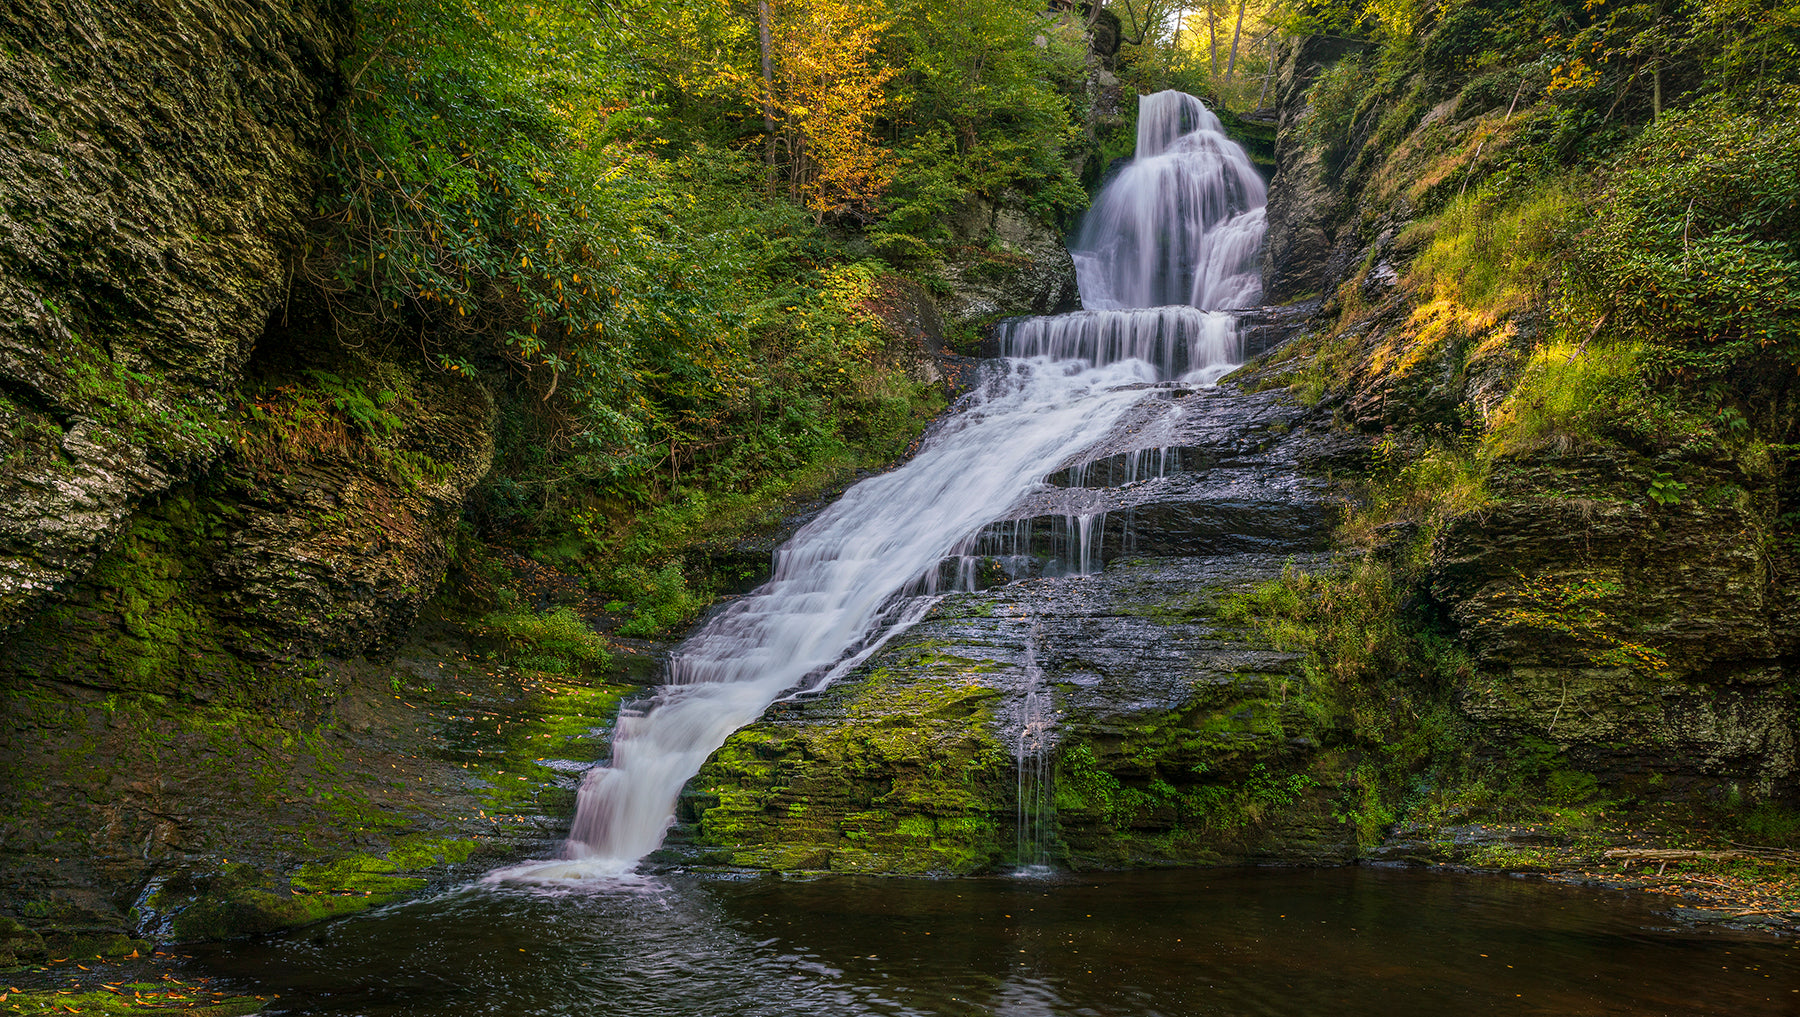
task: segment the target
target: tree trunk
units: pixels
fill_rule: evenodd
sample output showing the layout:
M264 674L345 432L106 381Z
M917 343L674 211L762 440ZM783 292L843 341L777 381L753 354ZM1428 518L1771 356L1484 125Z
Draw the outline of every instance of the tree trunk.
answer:
M1659 41L1653 47L1652 53L1653 71L1653 123L1660 119L1662 104L1661 46ZM1656 22L1654 31L1660 31L1663 5L1659 0L1656 9Z
M1241 33L1247 9L1248 0L1240 0L1240 6L1233 36L1231 50L1225 77L1227 84L1232 80Z
M761 73L763 84L762 109L765 126L765 161L772 178L775 162L775 124L771 104L773 91L771 19L769 0L758 0L759 33L761 56Z
M1653 66L1653 123L1659 119L1662 107L1662 90L1660 54L1660 46L1652 54Z
M1218 60L1217 17L1216 0L1208 0L1207 10L1209 23L1210 66L1212 78L1216 81L1219 75Z
M1273 31L1268 35L1269 49L1268 64L1266 69L1264 81L1259 96L1256 109L1265 109L1265 102L1276 64L1276 52L1277 46Z

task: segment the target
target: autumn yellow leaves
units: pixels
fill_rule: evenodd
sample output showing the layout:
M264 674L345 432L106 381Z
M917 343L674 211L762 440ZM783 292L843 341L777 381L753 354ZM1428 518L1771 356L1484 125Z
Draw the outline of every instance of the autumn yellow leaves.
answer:
M770 135L766 152L771 169L783 168L792 199L805 204L819 220L829 213L870 217L891 180L895 165L871 135L871 128L889 101L886 85L899 71L875 60L881 33L888 27L881 4L865 0L763 0L758 4L762 53L761 76L738 78L749 99L761 107Z

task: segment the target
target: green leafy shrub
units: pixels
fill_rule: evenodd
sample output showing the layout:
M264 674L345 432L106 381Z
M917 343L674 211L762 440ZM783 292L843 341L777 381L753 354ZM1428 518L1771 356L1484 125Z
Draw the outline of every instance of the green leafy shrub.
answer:
M1789 87L1761 98L1712 97L1666 114L1618 159L1591 209L1591 225L1577 236L1568 280L1570 301L1577 319L1643 341L1648 366L1663 372L1709 376L1764 360L1800 366L1800 87Z
M620 634L631 636L651 636L674 631L691 621L710 599L689 587L682 560L676 558L653 571L641 565L624 566L614 573L613 589L631 591L629 599L608 602L608 611L629 612L631 617L617 628Z
M600 672L609 667L613 659L610 644L592 630L572 608L566 606L540 612L518 604L515 597L505 593L500 607L484 616L472 626L473 634L493 645L496 658L511 665L530 670L571 674Z
M1333 160L1341 159L1346 151L1355 121L1369 95L1368 58L1362 54L1353 54L1338 61L1321 74L1308 91L1307 115L1301 126L1302 138L1310 143L1324 145Z

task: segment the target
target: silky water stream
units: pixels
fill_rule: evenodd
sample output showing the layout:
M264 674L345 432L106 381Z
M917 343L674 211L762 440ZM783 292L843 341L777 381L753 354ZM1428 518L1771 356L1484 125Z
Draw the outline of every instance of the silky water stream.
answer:
M1049 871L1043 844L1053 718L1032 657L1014 748L1018 767L1018 859L1034 879L783 879L640 872L640 860L660 845L682 786L727 738L783 696L804 695L844 676L923 615L949 587L973 585L974 555L1024 560L1030 537L997 523L1057 470L1081 474L1095 444L1159 387L1211 385L1241 359L1232 310L1256 304L1265 189L1252 164L1197 99L1170 91L1141 99L1137 155L1098 196L1072 248L1086 311L1006 323L999 335L1003 354L907 464L858 484L778 551L772 580L718 612L672 656L668 685L618 720L609 760L587 773L562 857L513 865L473 884L274 938L197 950L197 965L279 999L271 1013L391 1015L1076 1015L1326 1015L1800 1013L1800 958L1790 945L1766 939L1675 930L1642 899L1524 880L1373 869L1157 872L1078 877ZM1099 570L1102 517L1070 516L1048 571L1079 575ZM1105 469L1160 475L1169 457L1134 454Z

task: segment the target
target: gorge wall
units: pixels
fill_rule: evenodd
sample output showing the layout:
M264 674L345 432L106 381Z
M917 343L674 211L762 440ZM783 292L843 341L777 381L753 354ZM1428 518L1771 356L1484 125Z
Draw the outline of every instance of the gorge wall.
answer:
M1262 310L1245 317L1247 352L1264 355L1219 390L1172 387L1006 524L1038 567L1011 581L997 566L820 696L780 703L726 744L688 788L664 861L795 871L976 873L1037 861L1077 867L1406 858L1518 865L1520 845L1588 849L1689 828L1735 832L1720 816L1791 804L1796 788L1792 500L1784 451L1712 440L1535 446L1496 457L1467 504L1455 470L1422 481L1426 438L1461 435L1504 405L1549 323L1541 305L1454 328L1411 268L1431 239L1421 231L1513 117L1492 88L1441 95L1398 130L1355 118L1340 135L1308 134L1309 85L1362 45L1308 38L1284 49ZM304 249L352 21L348 3L65 2L0 11L0 127L0 796L0 951L28 960L55 948L132 950L127 933L204 937L260 932L366 906L524 850L547 851L566 829L579 768L601 757L619 699L657 675L658 643L616 640L608 660L584 621L543 637L568 658L607 662L538 670L524 652L433 600L467 544L466 497L493 467L499 403L517 394L437 369L416 353L418 321L367 323L308 283ZM1004 195L970 201L954 222L956 255L924 284L889 279L890 321L918 375L945 378L944 331L1070 307L1074 268L1056 232ZM750 540L721 539L706 552L716 573L750 583L793 517ZM1057 575L1080 516L1092 524L1097 574ZM1031 726L1051 732L1031 753L1018 748ZM1118 86L1098 62L1094 88Z
M1713 427L1678 433L1575 435L1482 453L1486 487L1476 505L1454 505L1457 495L1437 493L1445 507L1433 513L1382 517L1362 547L1410 563L1419 590L1473 659L1452 693L1462 714L1497 745L1553 752L1621 798L1688 797L1731 809L1755 800L1792 799L1796 778L1795 629L1792 542L1781 533L1792 498L1783 454ZM1332 63L1362 53L1362 45L1320 38L1288 47L1279 78L1283 137L1264 266L1276 295L1323 294L1328 298L1311 340L1262 377L1292 380L1303 356L1331 362L1331 386L1319 403L1343 432L1368 436L1400 467L1421 433L1502 431L1519 411L1506 403L1537 348L1556 338L1549 300L1459 318L1443 287L1417 271L1450 198L1526 143L1515 134L1526 107L1545 100L1541 82L1513 71L1511 96L1493 93L1490 79L1451 84L1431 107L1415 111L1406 134L1384 138L1396 116L1378 131L1379 108L1364 112L1337 138L1308 137L1308 86ZM1759 425L1772 437L1786 429L1792 406L1778 397ZM1554 226L1565 238L1585 225L1577 208ZM1628 660L1622 647L1647 650L1654 662ZM1558 355L1573 364L1586 343Z
M385 845L411 827L372 840L357 792L317 793L344 745L319 742L321 721L355 711L358 667L320 662L396 645L441 582L465 495L489 468L493 398L479 385L422 369L376 329L347 346L301 269L301 249L313 226L319 166L353 22L348 3L95 2L8 7L0 16L8 72L0 87L0 209L0 495L7 508L0 526L0 896L8 922L32 925L10 952L41 956L42 941L116 944L156 884L194 858L215 874L221 858L309 858ZM312 912L266 895L254 898L268 922ZM238 877L242 893L264 894L260 876Z

